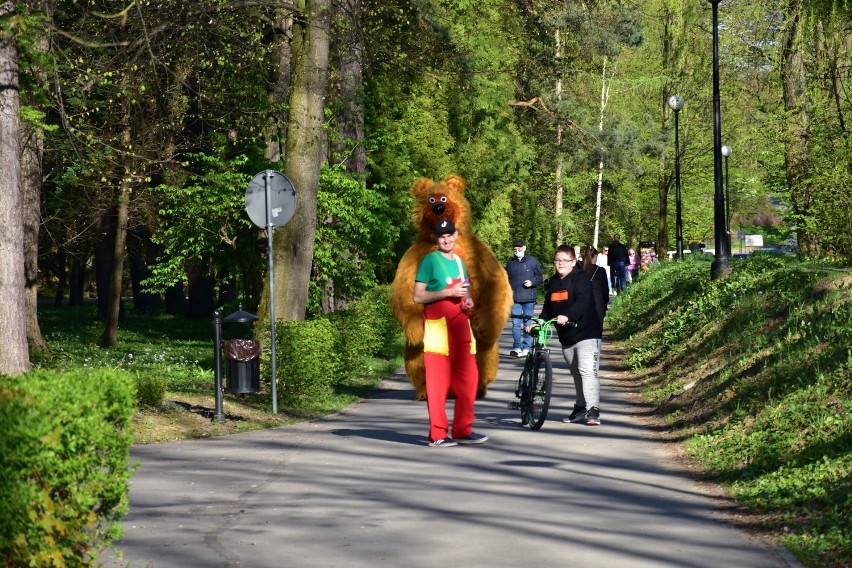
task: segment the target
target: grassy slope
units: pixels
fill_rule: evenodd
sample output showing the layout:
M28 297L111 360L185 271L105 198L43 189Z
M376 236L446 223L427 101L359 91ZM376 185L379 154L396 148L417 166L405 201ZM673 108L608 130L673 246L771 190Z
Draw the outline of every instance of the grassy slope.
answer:
M805 264L786 257L755 255L747 260L733 262L731 276L711 282L709 261L699 259L663 265L647 274L615 302L607 318L616 339L625 340L631 351L630 364L643 381L645 396L652 400L688 451L722 482L742 504L763 515L781 542L809 566L852 566L852 337L852 270Z

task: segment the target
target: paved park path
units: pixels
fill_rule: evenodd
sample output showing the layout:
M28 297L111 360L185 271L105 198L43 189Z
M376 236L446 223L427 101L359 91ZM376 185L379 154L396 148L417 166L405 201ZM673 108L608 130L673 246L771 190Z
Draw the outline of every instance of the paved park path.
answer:
M253 568L397 568L540 568L580 566L587 568L653 567L760 568L800 566L790 553L727 522L731 503L714 496L687 472L641 414L646 410L630 392L635 386L621 365L621 356L605 341L602 363L602 425L598 427L561 423L573 404L573 387L557 350L555 394L548 420L539 432L521 426L517 412L507 408L522 361L505 356L512 342L508 326L502 335L501 369L486 398L477 402L475 430L491 436L487 445L440 448L426 447L427 417L425 402L413 401L413 391L403 373L390 376L373 395L333 416L308 423L214 439L133 447L132 457L142 463L133 478L119 559L106 550L101 558L106 567L167 568L243 566Z

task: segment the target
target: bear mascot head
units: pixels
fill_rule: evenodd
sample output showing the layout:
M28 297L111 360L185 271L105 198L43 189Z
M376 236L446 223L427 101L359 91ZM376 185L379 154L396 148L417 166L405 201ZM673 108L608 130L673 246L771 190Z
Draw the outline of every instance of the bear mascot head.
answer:
M505 270L491 249L472 233L470 204L464 196L466 182L458 175L448 175L440 183L423 177L413 184L411 191L415 199L411 214L412 222L418 233L416 242L405 253L398 266L391 292L391 308L405 335L405 368L410 381L416 390L418 400L425 397L425 373L423 359L423 341L424 333L423 306L412 301L416 273L422 259L437 248L437 239L434 234L435 225L442 220L451 220L459 233L454 252L463 258L470 277L472 294L475 306L470 323L476 340L476 359L479 375L478 397L484 396L488 386L496 377L499 360L499 348L498 341L512 305L512 293Z

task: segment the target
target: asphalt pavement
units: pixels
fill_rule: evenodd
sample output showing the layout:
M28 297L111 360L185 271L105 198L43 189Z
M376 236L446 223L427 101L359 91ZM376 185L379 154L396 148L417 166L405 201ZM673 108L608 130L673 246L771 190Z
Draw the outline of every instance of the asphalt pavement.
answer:
M574 403L573 387L559 350L554 351L556 385L548 420L539 432L520 425L518 411L507 409L523 361L508 356L512 335L508 326L503 332L500 370L486 397L477 402L475 430L491 437L483 446L427 447L427 411L401 371L386 379L373 394L335 415L302 424L218 438L133 447L131 457L141 463L131 482L129 515L123 520L124 537L115 544L119 554L106 549L99 560L109 567L183 568L236 566L267 568L374 568L378 566L414 568L615 567L643 568L800 567L789 552L728 522L730 506L687 473L640 415L644 408L628 393L632 383L606 340L602 360L601 427L561 423Z

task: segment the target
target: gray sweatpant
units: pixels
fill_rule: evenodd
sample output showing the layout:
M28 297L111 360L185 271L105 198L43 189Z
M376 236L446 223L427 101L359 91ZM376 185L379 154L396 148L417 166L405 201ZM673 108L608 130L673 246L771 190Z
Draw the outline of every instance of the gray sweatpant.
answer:
M600 406L600 393L599 370L601 343L601 339L587 339L579 342L570 347L563 348L563 355L574 381L576 392L576 405L588 408Z

